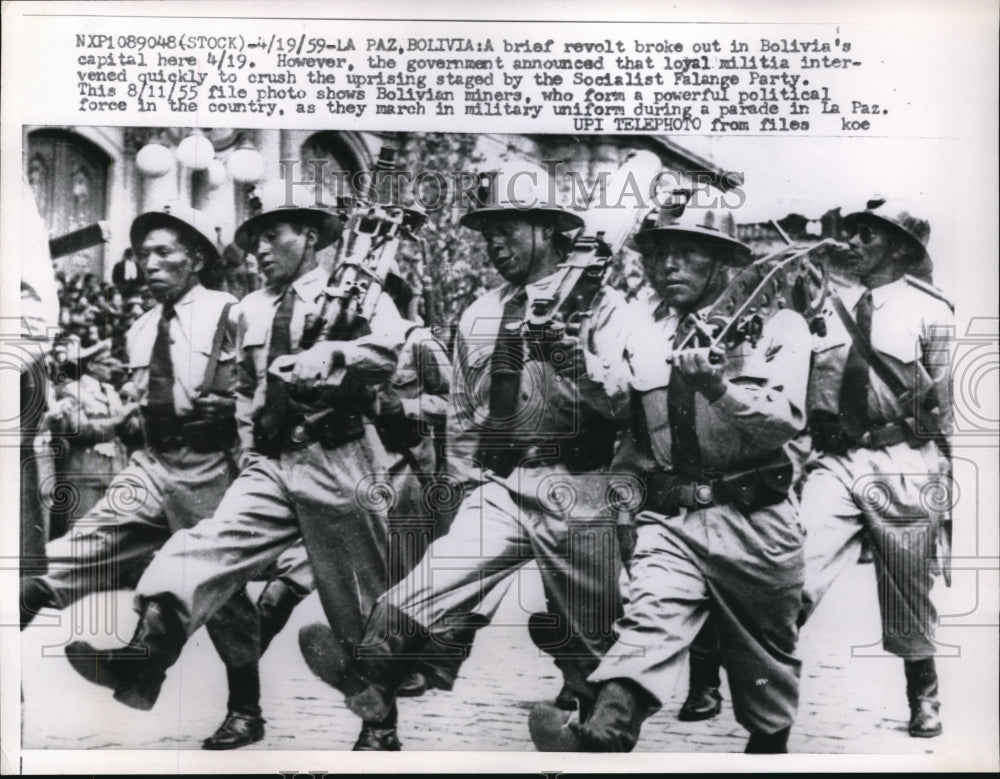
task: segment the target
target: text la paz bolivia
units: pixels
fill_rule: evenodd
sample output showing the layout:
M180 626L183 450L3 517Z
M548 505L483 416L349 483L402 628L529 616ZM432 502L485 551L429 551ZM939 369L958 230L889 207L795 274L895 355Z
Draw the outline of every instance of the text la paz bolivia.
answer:
M406 39L391 37L365 38L365 50L369 51L402 53L407 50L429 52L492 52L495 48L490 40L476 41L469 38L453 37L421 38L411 37ZM356 51L357 47L353 38L337 38L335 39L326 39L326 49L337 51Z

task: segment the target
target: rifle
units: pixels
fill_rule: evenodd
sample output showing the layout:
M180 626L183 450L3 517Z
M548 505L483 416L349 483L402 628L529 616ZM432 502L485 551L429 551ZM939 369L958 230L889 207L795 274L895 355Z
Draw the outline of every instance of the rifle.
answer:
M689 348L709 348L710 360L717 362L723 353L745 342L755 346L761 337L764 323L779 311L787 308L800 312L809 322L819 314L828 293L828 276L825 266L814 264L817 256L836 249L842 245L831 239L826 239L812 246L790 245L756 261L739 272L707 312L691 312L677 326L683 336L668 358L672 362L674 353Z
M567 333L586 341L594 299L607 282L613 257L619 252L648 208L624 209L610 206L594 189L585 215L585 226L574 240L566 260L557 267L562 272L549 286L550 294L534 299L523 322L515 325L531 341L555 341ZM631 152L621 167L606 181L605 192L617 197L630 182L641 197L649 193L652 182L660 172L661 165L658 157L650 151Z
M383 291L386 277L393 264L401 239L416 240L415 234L426 218L420 212L389 202L388 187L375 187L375 202L358 200L350 210L340 239L337 261L324 292L320 313L307 317L300 343L300 350L307 350L320 340L353 340L370 332L370 324ZM374 173L375 180L394 169L395 148L386 146L381 149ZM269 370L285 380L296 361L293 354L274 360ZM327 381L327 386L339 386L345 373L344 368L336 368Z

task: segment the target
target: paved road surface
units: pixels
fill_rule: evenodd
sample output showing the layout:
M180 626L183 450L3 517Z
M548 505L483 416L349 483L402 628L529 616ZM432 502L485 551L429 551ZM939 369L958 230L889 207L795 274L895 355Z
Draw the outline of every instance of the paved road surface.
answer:
M804 661L800 714L789 745L794 752L833 753L966 754L996 740L996 628L966 629L962 657L939 660L946 734L934 740L909 739L905 731L907 714L901 661L891 658L854 655L880 655L873 567L858 564L839 580L801 636L800 654ZM154 712L134 712L112 701L110 691L86 683L69 668L58 647L69 628L34 626L23 634L23 736L25 749L197 749L223 717L226 695L223 668L203 630L194 637L171 672ZM496 624L482 633L455 689L400 701L401 738L407 750L532 750L526 718L533 701L553 697L560 687L555 666L532 646L523 625L527 614L541 606L537 572L526 568L502 605ZM248 750L349 750L359 727L337 693L311 675L297 652L297 627L322 617L314 595L301 605L262 662L264 716L268 719L266 739ZM674 718L685 693L686 671L679 680L673 700L645 724L637 752L741 753L747 735L733 718L728 698L722 715L708 723L680 723ZM96 619L118 610L122 640L129 638L134 621L127 592L89 599L79 614ZM969 610L976 604L954 603L950 613ZM953 590L937 593L944 600L956 597ZM104 645L114 645L114 637L105 637ZM944 630L941 639L958 635Z

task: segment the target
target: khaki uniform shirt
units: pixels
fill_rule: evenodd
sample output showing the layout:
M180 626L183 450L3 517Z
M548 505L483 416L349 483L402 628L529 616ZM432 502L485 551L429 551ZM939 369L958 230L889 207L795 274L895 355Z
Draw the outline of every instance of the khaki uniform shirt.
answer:
M953 428L952 394L950 364L950 343L954 335L954 318L949 304L932 288L920 281L906 276L896 281L871 290L873 304L871 338L873 349L907 387L915 387L918 399L934 392L940 428L948 437ZM844 370L853 340L829 302L823 313L827 331L825 337L815 337L813 373L809 388L809 411L825 411L837 415ZM913 414L913 409L902 409L896 397L874 371L869 370L868 410L872 426L880 426L899 421ZM841 298L851 315L855 316L854 309L865 288L857 285L839 290ZM917 432L931 432L922 428L917 418Z
M283 293L263 288L246 295L237 308L237 346L240 357L240 377L237 392L237 419L241 449L248 451L253 449L253 418L256 411L264 407L271 327ZM373 384L381 383L390 377L395 368L406 333L405 324L388 295L382 294L379 299L371 325L371 334L353 341L341 342L339 348L345 357L345 367L359 378ZM298 277L291 285L297 298L293 309L290 330L293 354L298 351L307 314L319 314L322 307L322 294L328 284L329 272L318 267Z
M170 350L174 374L174 405L176 414L181 417L191 415L194 409L193 402L200 390L211 355L213 342L223 309L229 303L235 303L236 299L229 293L207 289L197 284L174 305L176 315L170 322L171 346ZM127 333L126 342L132 378L137 390L140 404L144 405L148 392L149 366L163 306L158 304L139 318ZM219 361L213 386L231 391L236 379L234 356L231 340L226 339ZM231 309L229 327L233 323Z
M695 430L703 467L725 472L750 468L794 437L805 425L806 396L810 362L811 336L805 320L792 310L781 311L765 323L762 337L754 348L748 342L726 353L723 374L727 386L724 394L713 403L700 393L695 395ZM667 361L680 318L673 310L664 311L656 298L633 304L632 334L625 354L631 370L631 386L637 391L647 430L633 431L618 452L615 463L638 472L673 471L671 430L668 417L667 394L672 367Z

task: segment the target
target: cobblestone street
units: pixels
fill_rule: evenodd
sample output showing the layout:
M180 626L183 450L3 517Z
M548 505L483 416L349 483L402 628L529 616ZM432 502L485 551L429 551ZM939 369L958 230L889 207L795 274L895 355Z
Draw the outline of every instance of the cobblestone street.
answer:
M799 716L789 744L792 752L919 755L924 754L959 754L984 749L996 742L995 628L965 628L961 658L945 647L939 664L945 732L939 739L909 739L902 662L881 655L873 567L857 564L839 580L801 636L800 653L804 663ZM36 625L24 633L24 747L43 749L116 749L195 750L223 719L226 693L223 668L203 630L196 635L171 673L153 713L134 712L112 701L110 692L84 682L70 669L59 648L42 649L68 633L68 628ZM554 664L534 648L523 625L527 615L541 606L537 572L528 568L508 594L494 626L482 632L454 690L400 700L400 736L406 750L462 750L533 751L526 724L532 702L555 696L560 684ZM322 617L314 595L299 608L262 662L264 716L268 721L265 740L244 750L349 750L357 733L358 721L344 708L341 696L311 675L297 649L297 627ZM737 753L742 751L747 734L733 719L728 690L723 714L711 722L681 723L675 717L686 690L686 671L678 680L674 698L644 726L637 752ZM121 639L128 639L134 621L128 593L115 593L106 601L119 609ZM943 628L938 639L946 643L960 634ZM941 590L939 604L955 592ZM117 641L107 636L102 643L111 646ZM84 608L78 614L101 613Z

